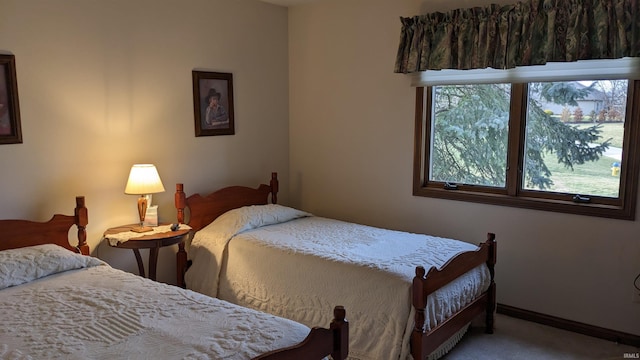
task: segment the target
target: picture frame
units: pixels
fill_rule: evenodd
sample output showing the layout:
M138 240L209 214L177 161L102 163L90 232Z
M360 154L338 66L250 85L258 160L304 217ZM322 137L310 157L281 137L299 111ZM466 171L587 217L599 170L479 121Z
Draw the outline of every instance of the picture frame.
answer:
M22 143L22 137L17 84L15 60L15 55L10 55L0 54L0 144L9 144Z
M202 136L231 135L235 135L234 118L233 87L232 73L200 71L192 70L195 134L196 137Z

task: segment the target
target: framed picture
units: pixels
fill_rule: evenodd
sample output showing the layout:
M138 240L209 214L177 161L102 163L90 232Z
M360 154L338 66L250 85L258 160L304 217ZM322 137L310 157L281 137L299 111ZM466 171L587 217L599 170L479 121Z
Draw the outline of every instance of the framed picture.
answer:
M195 132L195 136L232 135L235 133L234 128L234 115L233 94L232 73L227 73L196 71L192 71L194 106Z
M14 55L0 55L0 144L7 144L22 143L21 125L19 107L17 85L15 61Z

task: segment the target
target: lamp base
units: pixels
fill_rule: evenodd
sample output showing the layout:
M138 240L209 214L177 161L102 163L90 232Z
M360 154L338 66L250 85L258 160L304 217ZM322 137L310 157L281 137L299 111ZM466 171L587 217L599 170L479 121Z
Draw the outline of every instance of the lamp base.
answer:
M147 197L145 195L141 195L138 199L138 208L140 223L139 221L140 226L132 228L131 231L138 233L148 232L153 230L152 228L148 226L144 226L144 222L147 209L148 201Z
M148 226L139 226L141 227L132 228L129 230L137 233L150 232L148 231L153 231L153 228Z

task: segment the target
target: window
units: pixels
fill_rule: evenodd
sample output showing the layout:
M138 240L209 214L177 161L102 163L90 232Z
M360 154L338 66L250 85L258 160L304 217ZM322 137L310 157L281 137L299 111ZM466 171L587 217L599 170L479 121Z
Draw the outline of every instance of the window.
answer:
M634 79L636 59L622 59L556 64L507 71L483 70L460 71L446 70L421 75L416 92L416 146L414 166L414 195L477 202L623 219L634 219L638 179L638 147L640 143L640 80Z

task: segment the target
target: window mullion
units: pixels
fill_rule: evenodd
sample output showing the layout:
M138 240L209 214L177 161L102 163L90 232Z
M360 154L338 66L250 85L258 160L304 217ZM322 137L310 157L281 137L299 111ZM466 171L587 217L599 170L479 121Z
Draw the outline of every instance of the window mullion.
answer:
M507 194L510 196L517 196L519 191L522 187L522 178L525 136L526 102L527 84L516 83L512 84L510 104L509 132L507 162L507 177L506 182Z

